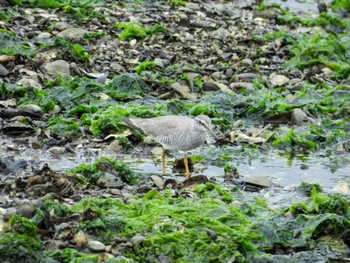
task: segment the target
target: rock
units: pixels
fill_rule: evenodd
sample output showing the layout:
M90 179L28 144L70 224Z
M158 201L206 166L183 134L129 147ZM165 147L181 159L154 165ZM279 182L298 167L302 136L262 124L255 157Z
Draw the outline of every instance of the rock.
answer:
M158 188L163 189L164 187L164 183L165 183L163 178L159 176L155 175L154 175L150 176L150 177L153 182Z
M203 88L202 86L203 91L215 91L220 90L220 87L214 83L212 82L207 82L203 83Z
M291 123L294 125L300 126L307 125L309 124L309 120L308 117L305 112L298 108L294 109L293 108L291 115Z
M3 76L4 77L8 75L9 73L9 72L1 63L0 65L0 76Z
M41 90L42 88L41 84L40 84L33 79L32 79L25 77L21 79L16 82L17 85L21 86L25 86L34 87Z
M188 85L184 85L178 82L171 84L171 88L173 88L180 96L182 98L193 100L195 100L197 97L197 95L191 92L190 87Z
M112 188L122 189L124 186L124 184L120 177L118 177L110 173L103 173L96 181L96 185L97 185L101 187L114 187Z
M339 182L334 188L333 190L338 193L342 194L343 195L350 195L350 188L348 183L344 182Z
M81 28L68 28L61 32L56 36L61 37L67 40L73 41L77 41L83 39L85 34L89 32L88 31Z
M225 28L221 27L216 30L210 33L210 35L214 38L220 38L220 39L224 38L229 37L231 33L230 32L230 31Z
M279 87L287 84L288 82L289 84L290 79L283 75L279 75L275 73L272 73L269 77L269 81L270 81L273 87Z
M33 118L39 118L43 116L43 112L40 106L33 104L27 104L22 106L21 106L17 109L19 109L19 114L26 116L29 116Z
M203 77L202 80L203 83L206 83L206 89L216 89L217 86L222 92L223 92L234 95L235 93L226 85L222 83L215 81L208 77Z
M35 37L35 40L39 42L45 42L45 43L52 39L52 35L51 34L47 32L42 32L44 33L41 33Z
M60 31L61 31L72 28L74 27L69 24L65 22L57 22L54 27L56 29Z
M82 248L85 247L88 242L88 240L86 234L81 230L80 230L74 235L73 239L75 242L78 248Z
M48 74L55 77L59 75L69 75L70 73L70 65L67 61L63 60L56 60L46 65L45 68Z
M244 177L244 181L246 185L247 184L259 187L260 188L264 188L272 186L272 181L263 176L258 176L258 175L256 176L252 176Z
M51 147L48 151L52 154L55 155L60 155L66 153L66 151L64 147L55 146Z
M102 243L101 242L96 240L91 240L93 241L89 241L87 245L88 249L93 252L101 252L105 251L106 246Z
M17 214L23 217L30 219L34 216L36 211L35 208L34 204L29 203L25 203L21 205L17 208Z
M242 74L238 74L233 77L233 78L235 82L239 81L243 81L243 82L247 81L251 81L260 77L256 74L252 73L240 73Z
M141 235L137 235L133 237L132 237L130 241L133 245L138 245L142 243L144 241L145 237Z
M253 65L253 61L251 59L247 58L244 59L240 61L241 65L245 65L252 66Z
M109 153L116 154L114 153L119 153L123 152L123 147L118 140L114 140L107 148L107 152Z
M196 3L191 2L187 2L186 4L186 8L188 8L194 10L200 10L200 5Z
M249 82L234 82L229 85L230 89L235 90L240 90L238 89L243 88L247 90L245 91L254 91L255 87L254 89L254 84Z

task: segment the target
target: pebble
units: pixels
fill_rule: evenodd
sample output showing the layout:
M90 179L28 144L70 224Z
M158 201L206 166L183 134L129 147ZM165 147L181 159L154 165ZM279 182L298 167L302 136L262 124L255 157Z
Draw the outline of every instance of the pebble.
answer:
M345 195L350 195L350 188L348 183L344 182L340 182L334 187L334 191L340 194Z
M138 245L142 243L144 241L145 237L141 235L135 235L135 236L131 238L130 242L134 245Z
M66 153L66 151L64 147L54 146L52 147L48 150L51 154L56 155L58 155Z
M33 79L32 79L25 77L21 79L16 82L17 85L21 86L25 86L34 87L40 90L42 90L42 85L38 83L38 82Z
M288 82L289 84L290 79L283 75L279 75L279 74L272 73L269 77L269 81L270 81L273 87L279 87L287 84Z
M101 242L96 240L91 240L93 241L89 241L87 246L90 251L95 252L101 252L105 251L106 246L102 243Z
M0 65L0 76L6 76L10 73L9 72L1 63Z
M69 24L65 22L57 22L54 27L56 29L60 31L61 31L68 29L73 27Z
M48 74L52 76L65 75L69 75L70 73L70 65L67 61L63 60L56 60L46 65L45 68Z
M41 34L37 35L35 39L39 41L43 41L43 40L45 41L51 39L52 35L51 34L47 32L42 32L44 33L39 33Z
M88 31L81 28L69 28L64 30L57 35L59 37L61 37L67 40L73 41L77 41L83 39L85 34L89 32Z

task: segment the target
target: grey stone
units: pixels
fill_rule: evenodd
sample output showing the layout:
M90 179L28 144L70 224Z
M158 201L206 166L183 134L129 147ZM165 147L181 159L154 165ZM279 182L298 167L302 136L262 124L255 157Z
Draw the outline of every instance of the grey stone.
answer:
M74 27L69 24L65 22L57 22L54 27L56 29L60 31L61 31L72 28Z
M92 240L93 241L89 241L87 247L88 245L89 250L91 250L93 252L101 252L105 251L106 246L102 243L100 241Z
M56 60L46 65L45 68L48 74L52 76L65 75L69 75L70 73L70 66L68 62L64 60Z
M83 39L85 34L89 32L88 31L81 28L68 28L61 32L56 36L61 37L68 40L75 41Z
M26 77L23 78L16 82L16 84L17 84L21 86L27 86L34 87L41 90L42 88L41 84L40 84L34 80Z
M10 73L9 72L4 66L0 64L0 76L6 76Z

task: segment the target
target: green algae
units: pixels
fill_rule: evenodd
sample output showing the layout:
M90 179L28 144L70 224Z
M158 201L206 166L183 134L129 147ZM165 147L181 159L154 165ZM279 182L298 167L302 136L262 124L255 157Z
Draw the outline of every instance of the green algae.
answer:
M143 61L145 62L141 62L138 66L137 65L134 69L136 73L140 75L142 72L147 70L155 68L155 66L156 66L154 62L150 61Z
M106 157L102 157L93 164L82 164L75 168L71 169L66 173L71 174L77 174L81 175L86 179L82 181L89 183L90 184L94 184L99 177L106 172L110 172L118 176L125 182L131 184L136 184L136 174L126 165L123 162L111 159Z
M36 53L30 45L26 42L19 39L15 37L13 33L2 29L0 29L0 55L17 55L28 56L33 57Z
M122 31L118 37L122 40L141 39L148 37L158 32L161 32L166 30L167 29L163 26L159 24L157 24L149 28L145 28L141 23L128 22L130 23L119 23L115 25L117 29L122 29Z
M350 59L350 53L348 52L350 45L350 41L348 40L343 41L339 38L331 34L327 34L323 33L323 34L314 35L310 37L309 35L303 35L296 45L293 46L291 50L292 57L287 64L290 68L296 67L302 69L307 68L311 66L320 64L325 66L329 68L335 72L335 78L341 79L348 78L350 71L350 67L348 63Z
M0 236L0 261L4 263L11 263L15 262L22 263L35 263L40 262L43 258L42 245L40 241L35 238L29 236L25 234L13 233L2 233Z
M169 190L161 194L153 190L131 204L127 205L117 200L109 200L91 199L82 201L71 209L75 212L82 213L88 208L98 212L101 216L101 221L105 222L114 218L114 224L120 226L118 236L125 237L131 237L137 234L142 234L146 236L142 245L135 246L133 254L125 254L137 260L154 261L158 255L166 255L176 262L225 262L234 256L243 259L245 251L255 250L249 241L260 237L245 227L249 224L249 220L240 212L239 208L226 203L233 200L232 196L228 198L229 194L216 186L208 185L198 191L201 197L193 199L172 198ZM210 229L216 233L214 240L207 234L206 228Z
M339 195L326 195L319 193L313 188L310 199L304 202L292 204L287 210L292 216L285 216L286 210L274 211L269 210L264 200L258 199L253 202L245 203L243 193L229 191L211 183L196 186L194 194L190 199L182 197L169 190L161 192L151 190L141 198L130 196L132 202L127 203L114 198L86 198L72 206L64 205L48 200L37 204L36 210L41 220L23 218L16 215L10 219L10 227L5 234L0 236L0 251L6 247L6 253L0 253L1 260L11 256L14 250L9 248L6 242L15 240L21 249L22 256L30 262L41 258L58 260L60 262L98 262L98 256L69 248L43 254L39 234L39 223L49 212L54 222L63 222L76 214L82 215L77 229L89 233L93 238L112 245L114 240L123 238L127 240L137 235L145 236L140 244L134 244L131 250L121 251L121 255L106 262L153 262L160 256L166 256L173 262L227 262L235 258L241 262L275 262L284 258L283 253L291 253L302 262L309 260L314 261L319 258L344 257L350 253L345 244L350 241L350 217L349 202ZM328 242L323 236L333 236ZM324 254L328 246L328 254ZM281 262L294 262L286 260Z
M49 126L49 128L54 134L62 136L77 136L81 133L80 131L80 127L79 125L75 120L62 117L53 117L55 118L51 118L48 122Z

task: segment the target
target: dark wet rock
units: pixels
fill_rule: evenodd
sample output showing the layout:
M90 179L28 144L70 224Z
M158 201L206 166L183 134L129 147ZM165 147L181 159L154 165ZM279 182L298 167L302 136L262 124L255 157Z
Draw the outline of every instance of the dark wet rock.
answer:
M43 115L43 111L40 106L33 104L28 104L24 105L19 107L18 106L19 114L23 116L28 116L32 118L41 118Z
M0 173L5 174L15 173L20 171L26 168L28 164L25 160L17 160L12 156L4 156L0 158Z
M208 179L206 176L202 175L195 175L197 176L192 176L185 180L182 185L182 188L188 188L193 187L199 184L202 184L210 181Z
M1 108L0 111L0 117L4 119L9 119L13 118L18 115L18 110L10 108Z
M117 255L121 253L131 252L133 247L132 243L127 240L129 239L123 238L118 238L120 239L116 239L111 245L111 253L115 255Z
M25 204L21 204L17 209L17 214L21 216L25 217L29 219L33 217L35 215L36 209L34 204L30 203L23 203Z
M166 189L171 189L178 188L179 183L174 179L170 178L166 180L165 179L164 186L163 188Z
M105 251L106 246L101 242L96 240L92 240L88 242L87 246L90 251L95 252L100 252Z
M83 39L85 34L89 32L88 31L84 29L80 28L67 28L58 34L57 36L72 41L77 41Z
M61 75L69 75L70 73L70 65L67 61L63 60L58 60L48 63L45 67L46 72L47 70L47 74L48 74L55 77Z
M248 177L244 177L244 179L242 187L243 190L251 192L258 191L259 191L263 188L267 188L272 186L272 181L263 176L250 176Z
M70 240L74 238L74 236L77 232L78 227L78 223L76 222L70 222L68 223L64 222L62 223L54 226L55 236L56 239L66 240Z
M236 91L240 89L241 88L243 88L248 91L254 91L254 84L249 82L234 82L229 85L230 89L233 89L231 90Z
M142 185L138 187L136 191L136 193L140 194L144 194L152 190L153 188L148 185Z
M44 165L44 167L40 170L34 170L33 175L30 176L24 179L20 179L16 180L16 189L19 191L23 191L30 196L41 197L52 193L56 196L61 197L68 196L72 195L81 190L87 187L81 183L78 179L72 176L68 176L64 174L58 172L52 171L48 165Z
M300 164L300 169L305 170L309 169L309 166L306 164Z
M212 82L207 82L203 83L203 91L215 91L220 90L220 87L219 86Z

